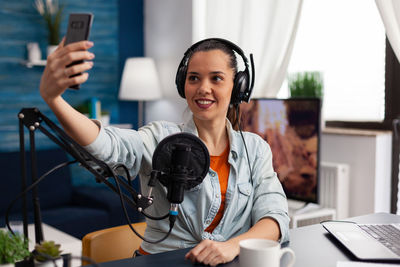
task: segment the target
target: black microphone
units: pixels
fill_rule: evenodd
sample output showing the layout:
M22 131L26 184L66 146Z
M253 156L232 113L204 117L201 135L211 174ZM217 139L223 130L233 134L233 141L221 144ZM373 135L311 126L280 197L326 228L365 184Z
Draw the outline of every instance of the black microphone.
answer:
M184 196L184 191L192 188L200 184L205 177L209 169L210 163L210 159L208 150L204 143L195 135L187 133L178 133L165 137L159 144L154 152L152 160L152 167L153 169L152 176L157 178L167 189L167 199L171 204L170 215L177 215L177 210L178 204L182 203Z

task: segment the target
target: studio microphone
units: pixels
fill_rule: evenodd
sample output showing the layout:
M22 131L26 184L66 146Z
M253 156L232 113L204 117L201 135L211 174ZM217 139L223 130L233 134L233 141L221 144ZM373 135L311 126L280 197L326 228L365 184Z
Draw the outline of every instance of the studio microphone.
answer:
M152 180L155 176L167 189L167 199L171 204L170 213L174 218L178 213L178 204L182 203L184 196L184 191L192 188L200 184L205 177L209 169L210 163L210 159L208 150L204 143L195 135L188 133L178 133L165 137L155 149L152 160Z

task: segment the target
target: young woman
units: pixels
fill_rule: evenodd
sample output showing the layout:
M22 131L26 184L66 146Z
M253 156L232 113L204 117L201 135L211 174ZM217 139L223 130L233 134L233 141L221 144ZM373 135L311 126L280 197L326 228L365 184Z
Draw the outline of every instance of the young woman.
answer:
M94 45L90 42L84 41L64 46L62 41L57 50L49 58L41 80L40 91L43 98L55 114L67 133L75 140L95 156L111 164L122 162L129 168L133 177L139 173L143 191L147 192L147 182L151 168L152 155L159 142L170 134L181 132L193 133L201 139L209 150L210 158L210 169L202 184L186 192L183 203L179 206L179 215L170 236L162 242L154 245L143 241L140 249L141 253L156 253L180 248L193 247L185 256L189 260L213 266L233 260L239 253L239 240L251 238L261 238L277 240L283 242L288 240L288 226L287 203L286 198L272 165L272 155L268 144L261 138L255 134L244 132L242 137L234 128L239 120L233 116L237 102L231 103L233 89L239 81L235 54L240 48L223 39L206 39L192 46L185 54L177 73L177 85L179 94L186 99L192 115L188 120L181 124L166 122L153 122L136 131L102 126L98 121L90 120L72 108L62 97L63 92L71 85L84 83L88 78L86 71L92 68L94 55L87 50ZM147 212L156 216L162 216L169 210L169 204L166 198L166 190L160 183L153 190L155 201ZM169 231L169 223L167 219L160 221L148 220L145 237L151 240L159 240ZM85 62L71 67L64 67L77 60L85 60ZM83 73L73 78L68 78L75 73Z

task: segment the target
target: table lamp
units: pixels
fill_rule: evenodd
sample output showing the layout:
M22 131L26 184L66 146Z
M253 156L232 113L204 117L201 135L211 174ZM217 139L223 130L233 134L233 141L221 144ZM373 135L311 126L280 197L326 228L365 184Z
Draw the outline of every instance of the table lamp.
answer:
M126 58L121 81L118 99L120 100L127 101L138 101L138 128L144 125L144 101L149 101L158 99L162 97L159 79L154 60L152 58L144 57Z

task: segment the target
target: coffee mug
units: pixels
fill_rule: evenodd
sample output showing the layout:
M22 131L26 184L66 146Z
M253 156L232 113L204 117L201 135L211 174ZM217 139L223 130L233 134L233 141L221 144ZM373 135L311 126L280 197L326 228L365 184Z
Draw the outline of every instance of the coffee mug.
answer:
M279 267L281 257L286 253L290 254L291 258L287 266L290 267L294 265L295 259L295 255L292 249L288 248L281 248L279 243L275 241L264 239L246 239L239 242L240 249L239 260L241 267Z

